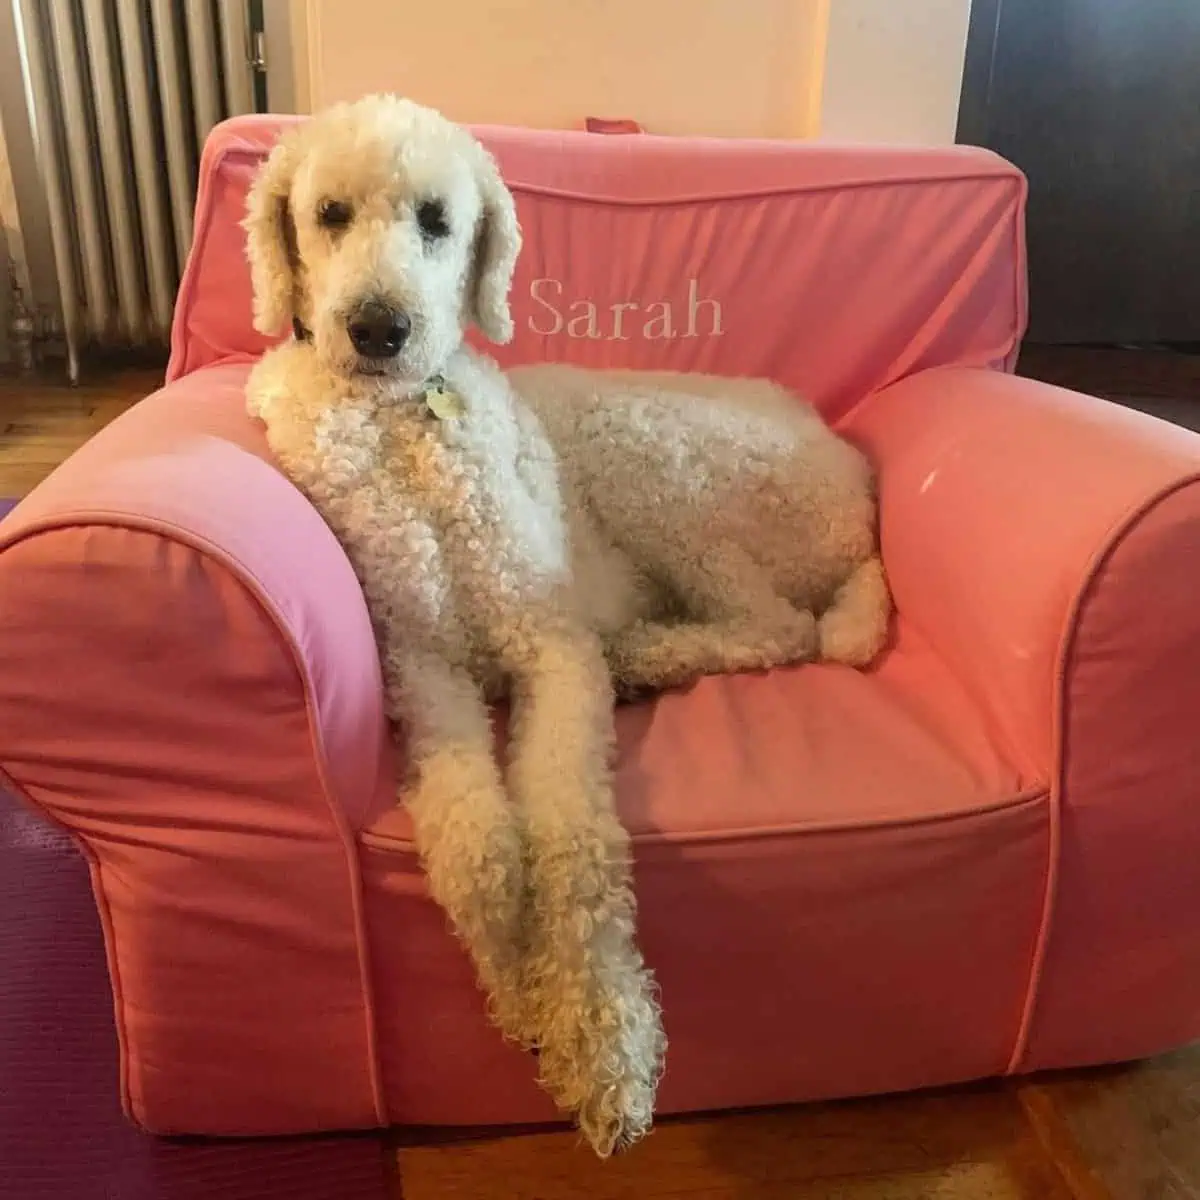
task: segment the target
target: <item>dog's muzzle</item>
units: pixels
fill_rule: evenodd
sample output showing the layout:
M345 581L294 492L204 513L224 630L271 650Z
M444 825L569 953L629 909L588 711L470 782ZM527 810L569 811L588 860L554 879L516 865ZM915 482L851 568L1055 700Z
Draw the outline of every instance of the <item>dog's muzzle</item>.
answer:
M356 351L364 359L384 359L397 357L411 331L411 321L407 314L391 306L378 301L368 301L351 313L347 320L347 330L350 340Z

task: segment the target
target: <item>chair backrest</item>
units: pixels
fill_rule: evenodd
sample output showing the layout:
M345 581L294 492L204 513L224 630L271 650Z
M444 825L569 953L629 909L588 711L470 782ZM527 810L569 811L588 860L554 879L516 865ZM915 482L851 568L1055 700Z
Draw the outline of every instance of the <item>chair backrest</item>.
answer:
M925 367L955 364L1011 369L1025 325L1024 178L1016 168L989 152L962 147L933 150L839 146L816 143L677 138L483 127L474 130L494 154L518 205L525 241L514 284L515 338L495 355L504 364L551 361L767 376L796 388L835 420L864 395ZM214 363L257 356L268 344L252 330L241 218L250 180L282 129L301 118L258 116L232 119L212 131L201 165L194 243L177 304L169 379Z

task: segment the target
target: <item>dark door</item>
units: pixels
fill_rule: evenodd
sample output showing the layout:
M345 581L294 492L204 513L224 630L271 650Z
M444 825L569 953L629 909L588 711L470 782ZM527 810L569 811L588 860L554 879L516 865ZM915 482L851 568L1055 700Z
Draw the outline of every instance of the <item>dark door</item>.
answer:
M957 140L993 148L1024 170L1030 181L1028 228L1031 310L1030 341L1049 343L1200 343L1200 0L974 0Z

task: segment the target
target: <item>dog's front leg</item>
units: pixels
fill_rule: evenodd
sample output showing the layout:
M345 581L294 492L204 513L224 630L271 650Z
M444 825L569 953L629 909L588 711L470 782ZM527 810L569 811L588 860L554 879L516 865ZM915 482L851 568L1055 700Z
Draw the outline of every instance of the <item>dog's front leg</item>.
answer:
M562 1109L575 1114L585 1137L604 1156L642 1136L650 1128L665 1044L654 985L636 944L629 836L615 813L609 760L613 745L613 702L609 677L598 640L585 632L559 632L534 636L513 665L514 687L508 783L524 817L529 853L530 912L526 980L536 1008L541 1082Z
M509 805L495 758L489 712L479 687L466 671L434 655L403 650L385 657L389 714L407 736L411 778L401 797L412 817L417 847L435 900L443 907L473 960L494 1021L508 1037L529 1044L531 1008L522 992L524 849L518 813Z

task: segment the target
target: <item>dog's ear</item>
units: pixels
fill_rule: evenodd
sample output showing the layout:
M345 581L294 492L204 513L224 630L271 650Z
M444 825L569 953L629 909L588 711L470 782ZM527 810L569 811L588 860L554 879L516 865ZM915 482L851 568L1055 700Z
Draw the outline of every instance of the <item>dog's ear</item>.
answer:
M286 327L294 315L297 257L295 229L290 210L289 198L297 157L290 139L285 138L277 144L256 176L248 195L246 215L242 223L247 235L246 251L250 267L253 295L253 316L255 329L266 335L277 334Z
M514 334L509 298L515 266L521 247L521 234L512 196L503 182L494 160L481 147L476 174L482 200L482 213L476 235L469 308L471 318L487 338L495 343L508 343Z

